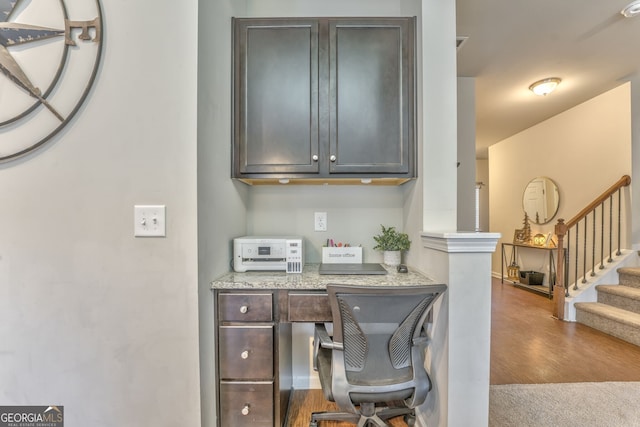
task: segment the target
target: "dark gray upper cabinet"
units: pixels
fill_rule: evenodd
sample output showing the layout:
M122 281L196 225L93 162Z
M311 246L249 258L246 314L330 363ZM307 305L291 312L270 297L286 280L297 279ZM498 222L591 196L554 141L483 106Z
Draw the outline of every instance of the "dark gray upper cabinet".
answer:
M415 60L415 18L321 18L261 19L234 19L234 76L233 177L249 181L253 179L312 178L393 178L408 179L415 176Z

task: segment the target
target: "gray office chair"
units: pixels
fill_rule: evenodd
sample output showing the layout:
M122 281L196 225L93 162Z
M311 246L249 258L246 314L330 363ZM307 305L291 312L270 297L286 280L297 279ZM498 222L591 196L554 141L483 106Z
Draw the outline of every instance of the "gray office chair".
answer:
M324 324L316 324L314 340L314 368L318 371L325 398L336 403L342 412L316 412L311 415L310 427L317 427L319 421L329 420L350 422L359 426L390 426L384 420L402 415L409 426L415 425L415 407L423 403L431 387L431 380L424 366L423 353L429 341L424 325L433 304L446 289L446 285L434 285L403 287L379 287L327 285L333 320L333 338Z

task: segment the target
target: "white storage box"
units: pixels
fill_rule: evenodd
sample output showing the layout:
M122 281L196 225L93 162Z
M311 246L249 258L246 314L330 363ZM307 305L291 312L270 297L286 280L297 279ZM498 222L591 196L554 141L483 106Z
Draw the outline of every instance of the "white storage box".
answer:
M322 263L362 263L362 247L352 247L322 247Z

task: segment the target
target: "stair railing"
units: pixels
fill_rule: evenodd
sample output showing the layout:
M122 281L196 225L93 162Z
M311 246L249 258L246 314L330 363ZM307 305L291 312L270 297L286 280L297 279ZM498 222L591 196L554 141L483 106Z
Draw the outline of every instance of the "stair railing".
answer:
M569 296L569 289L572 282L574 289L578 290L578 282L587 283L587 275L596 276L596 269L601 270L605 268L605 259L607 263L613 262L614 246L614 239L617 246L615 252L616 256L621 254L621 236L622 188L630 185L631 179L628 175L624 176L570 220L565 223L564 219L559 219L554 229L558 239L557 248L557 268L553 296L554 300L553 309L553 316L564 321L564 310L565 298ZM614 229L614 216L618 217ZM617 205L615 213L613 205ZM599 255L595 254L599 248ZM600 228L596 227L599 222Z

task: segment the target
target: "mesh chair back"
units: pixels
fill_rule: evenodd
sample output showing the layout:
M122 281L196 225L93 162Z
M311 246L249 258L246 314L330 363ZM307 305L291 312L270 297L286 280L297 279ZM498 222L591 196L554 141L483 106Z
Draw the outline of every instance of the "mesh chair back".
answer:
M370 287L329 285L328 289L332 306L334 326L334 341L344 344L344 361L347 378L351 384L387 384L412 377L411 349L414 337L418 335L429 309L441 291L428 286L412 287Z

